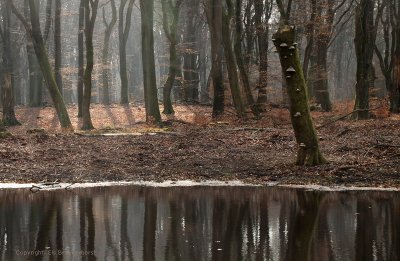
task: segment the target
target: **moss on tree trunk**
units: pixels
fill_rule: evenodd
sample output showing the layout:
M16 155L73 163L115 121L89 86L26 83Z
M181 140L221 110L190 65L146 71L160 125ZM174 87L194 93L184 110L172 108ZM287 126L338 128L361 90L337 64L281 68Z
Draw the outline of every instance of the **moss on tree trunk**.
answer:
M316 165L326 163L325 159L322 155L319 148L318 139L314 125L311 116L308 104L308 100L307 87L300 62L297 46L295 39L295 30L293 26L281 25L278 30L273 36L275 45L279 54L283 74L286 80L288 97L289 95L291 120L295 134L296 140L298 144L298 152L296 164L299 165Z

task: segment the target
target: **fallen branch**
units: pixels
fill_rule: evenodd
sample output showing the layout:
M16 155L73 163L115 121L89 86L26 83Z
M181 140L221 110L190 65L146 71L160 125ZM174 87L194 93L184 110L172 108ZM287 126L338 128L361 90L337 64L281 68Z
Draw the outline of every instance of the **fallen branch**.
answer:
M316 127L316 129L320 129L338 121L342 120L350 116L355 113L360 112L369 111L373 111L381 108L384 106L379 106L374 108L368 109L358 109L354 110L351 112L341 116L331 121Z
M376 143L375 146L378 147L391 147L400 148L400 145L396 144L392 144L380 143Z
M266 131L275 131L278 129L272 128L262 128L246 127L241 127L243 128L239 128L227 129L226 131L236 132L239 131L259 131L257 132Z

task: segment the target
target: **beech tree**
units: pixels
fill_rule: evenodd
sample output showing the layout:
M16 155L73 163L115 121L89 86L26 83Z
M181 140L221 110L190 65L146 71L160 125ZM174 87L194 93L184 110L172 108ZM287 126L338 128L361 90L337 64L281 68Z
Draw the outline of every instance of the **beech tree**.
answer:
M107 22L105 7L103 7L103 21L105 28L104 44L103 49L102 55L103 71L102 79L103 81L103 95L102 100L103 104L108 105L110 104L110 97L109 82L110 72L109 51L110 39L112 32L113 29L117 21L117 11L116 7L115 0L111 0L110 3L112 12L112 16L110 22Z
M285 8L282 0L276 0L281 18L279 27L277 31L273 36L273 42L277 49L279 56L283 74L286 81L287 91L289 98L290 115L298 147L297 160L296 165L316 165L326 163L325 159L322 155L319 148L318 139L314 125L312 120L308 103L308 98L307 87L300 62L299 54L296 39L296 27L289 24L291 5L291 0L288 1L288 6Z
M400 98L400 96L399 94L400 92L400 5L398 1L393 0L390 4L390 9L393 10L395 19L392 20L392 27L394 28L392 32L392 35L396 44L393 46L395 46L393 54L394 65L393 72L393 80L394 84L393 91L393 100L397 99L398 100L398 101L397 112L400 112L400 99L396 98L397 94Z
M82 115L83 119L82 128L84 130L89 130L94 129L91 119L90 109L92 89L92 75L94 64L94 57L93 36L94 28L98 10L99 0L85 0L85 26L86 60L86 66L84 76L84 88L82 104Z
M263 1L265 0L254 0L254 14L255 28L257 40L258 47L259 69L258 92L257 105L257 109L261 111L265 111L265 107L267 102L268 64L268 58L269 36L269 20L271 16L272 12L272 7L273 1L271 0Z
M78 39L78 78L77 85L78 107L78 117L82 117L83 115L83 92L85 67L84 66L84 45L85 23L85 1L87 0L80 0L79 10Z
M40 66L37 59L34 48L33 43L31 36L28 33L27 36L26 48L28 61L29 73L29 107L38 107L42 106L43 101L43 78ZM27 0L24 0L24 16L29 24L29 16L30 18L29 9L29 4ZM48 1L51 2L53 1Z
M73 129L65 104L56 82L54 75L54 71L52 70L43 38L41 31L39 17L39 13L35 1L29 1L30 21L30 25L24 17L18 10L13 3L12 0L6 0L11 7L13 12L18 18L21 22L25 28L27 33L32 40L35 51L40 67L48 88L49 92L54 104L60 123L62 128L66 130L73 130Z
M354 117L359 120L368 119L370 115L369 108L369 94L370 86L373 85L374 77L371 77L371 73L373 69L373 65L372 61L374 52L376 33L377 28L374 23L374 10L375 0L361 0L356 8L355 21L355 36L354 41L357 60L356 87L355 112ZM379 8L377 17L380 17L382 10L382 5Z
M400 87L399 82L400 78L399 73L400 68L399 64L400 58L400 49L399 45L400 41L400 6L396 4L396 0L385 0L381 3L384 9L381 19L376 19L381 22L383 31L383 48L380 48L377 42L374 49L380 65L381 70L385 79L385 87L389 94L390 108L390 112L395 113L400 113Z
M211 73L212 83L214 91L213 110L213 118L218 118L223 114L224 110L225 97L223 81L222 58L223 53L222 44L222 5L221 0L207 0L205 6L206 15L210 33L211 49Z
M3 124L9 126L18 125L20 124L16 118L15 114L14 105L14 87L12 54L11 33L10 34L11 26L11 10L10 6L8 2L4 0L1 1L2 7L2 22L0 25L0 38L1 36L3 50L2 51L2 80L1 78L2 90L1 95L3 106L3 115L2 120Z
M241 118L245 116L245 109L243 101L241 96L241 92L239 83L238 68L237 70L236 58L233 50L231 38L231 21L234 14L234 10L235 6L231 0L225 0L227 5L226 11L223 11L222 18L222 41L224 49L225 58L227 66L229 83L233 101L237 116Z
M154 0L140 0L142 36L142 59L143 67L144 89L144 93L146 112L146 122L160 124L161 122L161 116L158 104L157 88L155 68L154 45L153 24Z
M258 118L261 109L260 106L256 106L254 97L253 96L249 78L248 71L246 68L244 56L242 48L242 40L244 37L243 27L242 20L243 19L242 14L242 8L243 0L236 0L235 19L236 34L234 42L234 48L237 64L240 74L240 76L244 91L246 96L247 102L254 115ZM260 105L265 103L259 99Z
M163 19L163 26L164 32L170 44L169 49L169 70L168 77L164 85L163 90L163 94L164 114L173 114L174 112L172 105L171 97L171 93L181 63L180 63L177 51L177 47L179 40L177 33L178 22L179 18L180 10L183 0L161 0L162 5Z
M55 57L54 66L55 76L58 87L61 95L63 95L62 69L62 57L61 36L61 22L62 8L62 4L61 0L55 0L55 5L54 26L54 59Z
M134 0L121 0L119 11L119 27L118 25L119 33L119 44L120 66L121 88L121 104L129 104L128 85L127 67L126 54L126 46L128 38L131 25L131 19ZM125 6L128 1L128 6L125 12ZM125 17L124 14L125 13Z

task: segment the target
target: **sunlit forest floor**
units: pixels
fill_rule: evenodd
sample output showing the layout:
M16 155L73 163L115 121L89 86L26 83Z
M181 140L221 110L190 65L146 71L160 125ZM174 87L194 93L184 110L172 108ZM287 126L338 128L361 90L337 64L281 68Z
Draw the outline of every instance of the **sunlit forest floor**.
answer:
M36 108L17 107L17 116L23 125L9 128L13 136L0 138L0 182L77 182L100 181L156 181L189 179L197 181L206 180L239 180L260 184L275 182L283 184L307 184L328 185L400 187L400 115L388 115L385 105L375 107L373 120L357 121L342 117L352 111L351 102L339 104L332 113L313 112L323 153L331 163L316 167L299 167L294 165L297 146L293 134L287 109L270 107L261 119L237 120L231 107L227 109L226 117L216 121L211 121L211 106L177 106L175 118L164 118L166 126L162 129L150 127L145 124L144 107L112 105L108 107L101 105L92 105L92 117L96 130L89 132L82 132L78 130L79 123L76 106L70 106L69 111L77 131L73 134L61 134L56 115L52 107Z

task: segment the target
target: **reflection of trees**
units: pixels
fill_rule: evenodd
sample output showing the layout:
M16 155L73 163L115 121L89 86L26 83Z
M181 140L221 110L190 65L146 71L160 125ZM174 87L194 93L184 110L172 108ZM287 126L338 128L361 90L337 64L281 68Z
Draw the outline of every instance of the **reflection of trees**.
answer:
M81 247L81 251L88 254L82 254L82 260L96 260L95 245L95 223L93 211L93 198L85 197L81 197L79 201L80 217L80 229ZM86 229L87 231L87 240L86 237Z
M152 195L146 192L145 205L144 225L143 248L143 261L151 261L155 260L155 251L157 220L157 203L154 199Z
M165 260L174 260L179 261L180 259L180 253L178 247L178 232L179 226L178 228L179 222L179 211L177 202L173 199L170 199L170 205L169 203L170 213L170 232L168 236L167 244L165 250Z
M131 243L128 234L128 208L127 199L125 196L123 199L122 197L121 208L121 234L120 232L121 238L120 246L121 252L121 260L124 260L125 256L125 249L128 253L128 260L133 260L133 251Z
M224 216L223 217L225 206L225 201L218 197L214 200L213 214L212 217L212 260L215 261L219 260L223 260L222 251L219 249L222 249L221 244L223 238L222 237L223 231L222 233L224 219L225 220L226 220Z
M79 211L80 219L79 217L80 223L80 247L81 251L85 251L87 250L86 243L86 214L85 209L86 211L85 205L86 201L85 198L80 198L79 203ZM86 256L82 256L82 261L84 261L86 260Z
M260 203L260 225L259 223L260 229L259 244L258 244L256 253L256 261L268 260L269 258L268 247L269 241L268 226L269 228L268 215L268 207L267 200L262 200Z
M390 204L391 210L390 216L391 224L390 228L391 230L391 238L392 246L388 248L392 250L388 256L389 260L400 260L400 224L399 220L400 214L400 201L398 197L394 199L393 198Z
M315 228L317 224L318 218L318 213L322 197L321 192L305 192L300 190L297 192L298 206L298 210L294 218L293 226L290 230L289 235L287 256L284 260L297 260L301 261L304 260L306 261L310 259L310 250L311 244L313 237Z
M64 222L63 222L62 203L64 203L60 200L57 200L57 208L56 206L57 211L56 216L57 216L56 223L56 244L57 248L55 249L62 251L63 249L63 228ZM63 260L63 255L57 255L57 260L59 261Z
M98 189L78 191L79 199L72 209L63 207L69 202L76 202L76 199L60 192L17 196L17 193L6 195L0 190L0 261L17 260L14 249L32 250L57 249L65 248L86 251L93 251L97 248L97 258L101 260L132 260L136 258L147 260L329 260L369 260L375 255L376 260L399 260L400 238L400 204L399 195L395 193L366 192L324 193L299 190L243 188L169 188L113 189ZM94 255L78 256L84 260L95 260ZM76 228L70 229L67 225L77 223ZM107 201L111 198L120 198L112 203ZM112 252L105 249L109 246L113 246Z
M42 217L40 222L38 234L37 234L35 250L38 251L44 251L46 248L51 246L50 236L50 232L52 227L54 223L55 215L56 217L57 206L56 202L53 198L48 206L44 206L44 213ZM44 256L40 255L36 255L38 256L33 256L33 260L42 260Z
M373 253L374 234L373 229L367 229L372 222L371 217L372 219L372 212L371 203L369 200L361 198L357 200L357 215L356 238L356 251L355 260L365 261L372 260L374 256Z
M108 212L112 211L112 207L109 201L110 201L109 198L105 198L106 213L104 213L104 220L106 239L107 245L107 249L110 248L111 248L112 253L112 257L116 258L118 255L118 251L116 247L115 246L115 242L113 242L111 229L110 224L110 219L109 214ZM108 256L108 254L106 250L106 259Z

